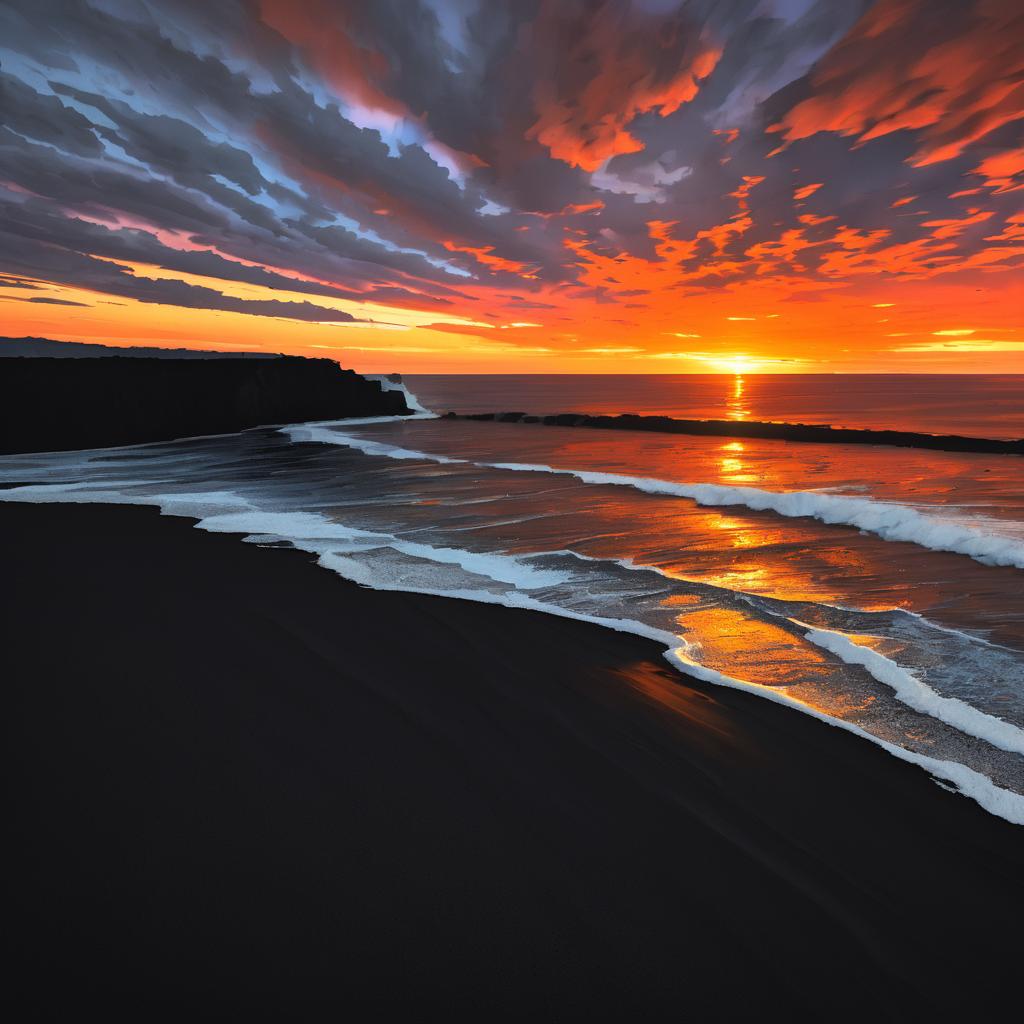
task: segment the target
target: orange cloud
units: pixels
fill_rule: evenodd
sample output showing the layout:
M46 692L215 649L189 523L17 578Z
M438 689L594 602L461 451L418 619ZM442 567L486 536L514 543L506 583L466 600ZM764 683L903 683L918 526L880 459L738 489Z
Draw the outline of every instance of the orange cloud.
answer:
M969 144L1024 115L1024 5L988 0L964 6L958 16L928 24L928 0L879 0L811 75L814 94L795 106L767 130L781 134L785 145L824 131L857 137L858 145L900 130L919 131L919 145L909 163L922 166L956 158ZM943 39L922 51L922 23L932 35L942 33Z
M592 173L614 156L641 151L644 145L627 130L636 116L654 111L664 118L697 95L701 81L713 71L721 54L679 20L650 18L636 24L636 15L627 8L616 9L609 5L592 8L582 20L574 6L555 0L548 0L533 26L533 38L548 56L552 66L537 73L533 95L537 118L524 135L546 147L554 158Z
M935 228L933 237L939 239L955 237L961 234L973 225L986 221L993 216L993 211L977 211L966 217L958 219L950 219L926 221L922 226Z
M1024 147L992 155L981 162L971 173L986 177L985 185L995 190L997 194L1024 188L1024 180L1015 180L1024 175Z
M452 241L448 240L443 243L448 251L470 254L481 264L495 269L519 274L529 279L535 275L524 273L529 265L492 255L495 246L475 247L459 245Z
M985 236L985 241L1024 241L1024 211L1008 217L1006 223L1002 232L998 234L989 236Z

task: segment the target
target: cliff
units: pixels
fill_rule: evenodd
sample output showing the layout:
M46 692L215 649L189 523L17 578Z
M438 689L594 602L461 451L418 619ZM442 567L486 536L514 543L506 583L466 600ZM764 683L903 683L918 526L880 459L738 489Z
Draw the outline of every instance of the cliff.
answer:
M0 453L87 449L236 431L260 425L367 416L409 414L402 392L388 391L330 360L283 357L265 360L183 360L110 357L102 359L13 358L0 361Z

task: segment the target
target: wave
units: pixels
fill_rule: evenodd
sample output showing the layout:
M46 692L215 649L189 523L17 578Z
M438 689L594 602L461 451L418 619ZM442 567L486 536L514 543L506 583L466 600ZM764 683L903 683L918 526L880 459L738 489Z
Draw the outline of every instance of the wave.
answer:
M758 686L728 676L694 662L681 649L667 652L666 658L682 671L704 681L727 687L756 692L760 696L810 715L827 724L842 729L876 744L898 759L918 765L935 778L949 783L960 793L973 799L987 811L1014 824L1024 824L1024 797L996 785L985 775L960 763L933 758L904 748L878 737L852 722L832 717L770 687Z
M417 451L329 429L327 424L280 428L294 441L308 441L353 447L367 454L400 459L419 459L441 463L460 463L506 471L542 473L569 476L591 485L626 486L645 493L683 497L705 507L744 506L755 511L770 511L788 518L812 518L828 525L850 526L892 542L905 542L936 551L966 555L986 565L1024 569L1024 541L951 521L898 503L813 491L777 492L750 487L705 483L686 483L612 473L554 467L550 465L508 462L482 462Z
M366 550L367 545L385 546L402 554L438 563L455 565L474 575L478 575L525 590L553 586L567 581L567 574L531 567L515 556L493 553L478 553L462 549L440 547L402 540L392 535L345 526L316 513L304 512L267 512L255 510L250 512L219 514L202 519L199 525L207 531L277 536L293 542L314 540L355 541L358 545L357 550Z
M812 491L776 492L749 487L704 483L687 484L657 479L517 463L492 463L492 468L514 471L541 472L572 476L588 484L627 486L646 493L681 496L707 507L744 506L756 511L771 511L789 518L812 518L829 525L851 526L889 541L911 543L933 550L967 555L984 564L1024 568L1024 543L1008 537L984 532L930 515L908 506L865 498L843 496Z
M962 732L983 740L1006 751L1024 754L1024 731L1011 723L981 711L959 699L940 695L906 669L873 649L856 643L840 632L808 626L805 638L811 643L834 654L847 664L858 665L866 669L872 677L891 688L901 703L933 718L946 722Z
M1012 753L1024 754L1024 730L1010 722L981 710L958 698L943 696L907 669L873 649L854 642L846 632L809 625L791 614L771 608L779 602L743 591L701 583L702 590L725 593L749 604L755 610L786 622L804 631L804 639L838 657L847 664L863 667L874 679L890 688L900 703L960 731ZM677 582L679 578L656 566L639 564L631 559L611 559L597 558L568 549L559 549L551 554L571 557L587 563L613 563L627 570L657 575L669 582ZM900 609L898 613L920 621L927 629L955 637L972 646L978 644L999 651L1007 649L961 631L942 626L919 614ZM815 602L816 608L857 615L863 614L860 610Z
M384 391L399 391L404 395L408 408L419 418L436 418L437 414L426 408L420 403L417 397L402 380L395 380L387 375L376 375L364 374L365 379L377 381Z
M444 464L465 463L467 460L439 455L431 455L415 450L405 449L389 443L376 441L354 435L346 435L332 429L330 421L320 424L306 424L279 428L280 432L284 433L294 442L337 444L356 449L370 455L375 455L395 459L426 460ZM332 421L337 424L352 425L346 421ZM388 418L385 422L392 422L392 418Z

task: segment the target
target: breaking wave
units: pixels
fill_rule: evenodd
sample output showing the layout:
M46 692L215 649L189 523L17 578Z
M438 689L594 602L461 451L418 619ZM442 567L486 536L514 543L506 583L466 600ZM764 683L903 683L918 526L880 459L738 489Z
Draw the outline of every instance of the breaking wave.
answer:
M645 493L683 497L705 507L744 506L755 511L770 511L788 518L812 518L829 525L849 526L893 542L905 542L936 551L966 555L984 564L1024 569L1024 543L1017 539L942 518L906 505L874 499L814 491L777 492L751 487L704 483L684 483L653 478L514 462L482 462L411 450L338 431L325 424L281 427L291 440L344 445L372 455L400 459L419 459L441 463L470 463L483 468L570 476L590 485L629 487Z

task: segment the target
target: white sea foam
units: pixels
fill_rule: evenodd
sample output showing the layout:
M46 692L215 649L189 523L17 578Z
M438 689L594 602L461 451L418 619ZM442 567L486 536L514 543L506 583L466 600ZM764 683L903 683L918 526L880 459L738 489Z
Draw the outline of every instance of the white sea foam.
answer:
M553 586L567 581L570 577L565 573L535 568L515 556L493 553L480 553L407 541L388 534L362 530L339 523L317 513L303 512L267 512L255 511L211 516L197 523L200 528L210 531L278 537L299 545L305 541L359 541L363 550L370 544L391 549L407 556L439 564L456 565L469 573L524 590Z
M54 484L30 484L12 488L0 489L0 501L35 503L45 503L54 502L64 503L153 504L157 502L143 500L127 495L122 491L89 482ZM159 482L142 480L140 486Z
M393 539L390 535L374 533L343 525L317 513L305 512L272 512L254 510L204 517L197 525L210 532L271 535L294 541L305 540L337 540L364 539L387 543Z
M447 457L442 455L428 455L419 451L405 449L395 445L341 432L326 423L320 424L305 424L279 428L280 432L285 434L294 442L334 444L354 448L367 454L397 459L420 460L433 461L439 463L463 463L468 460ZM350 421L336 421L334 426L352 426ZM372 422L392 422L394 418L388 418Z
M828 651L847 663L864 667L872 677L890 687L902 703L933 718L943 721L962 732L976 737L1004 750L1024 754L1024 731L1010 723L985 713L957 698L943 697L909 671L873 649L856 643L844 634L830 630L808 627L805 637L808 641Z
M933 550L966 555L982 563L1024 569L1024 541L1000 533L998 523L983 527L968 525L897 503L815 491L774 492L757 488L707 483L688 483L602 472L553 467L545 464L478 462L405 448L321 427L282 427L292 440L326 443L356 448L367 454L399 459L418 459L445 464L462 463L509 471L543 473L574 477L589 485L626 486L645 493L683 497L705 507L744 506L756 511L770 511L789 518L812 518L830 525L851 526L889 541L911 543Z
M937 779L952 783L958 792L973 799L987 811L1014 824L1024 825L1024 797L996 785L983 774L959 763L932 758L893 744L870 733L854 723L828 715L770 687L760 686L735 679L696 663L681 648L666 652L667 659L683 671L705 681L728 687L755 692L760 696L803 712L828 724L845 730L878 745L897 758L920 766Z
M389 391L399 391L404 395L408 408L417 414L421 414L419 418L436 418L436 414L423 407L416 396L404 382L390 380L386 375L364 375L366 379L378 381L383 389Z
M830 525L848 525L891 541L909 542L933 550L964 554L986 564L1024 568L1024 542L947 520L904 505L863 498L820 493L813 491L777 492L755 488L706 483L685 483L591 471L563 469L543 465L510 463L491 463L493 468L515 471L541 472L572 476L588 484L626 486L648 493L681 496L706 507L741 505L757 511L771 511L790 518L813 518Z

